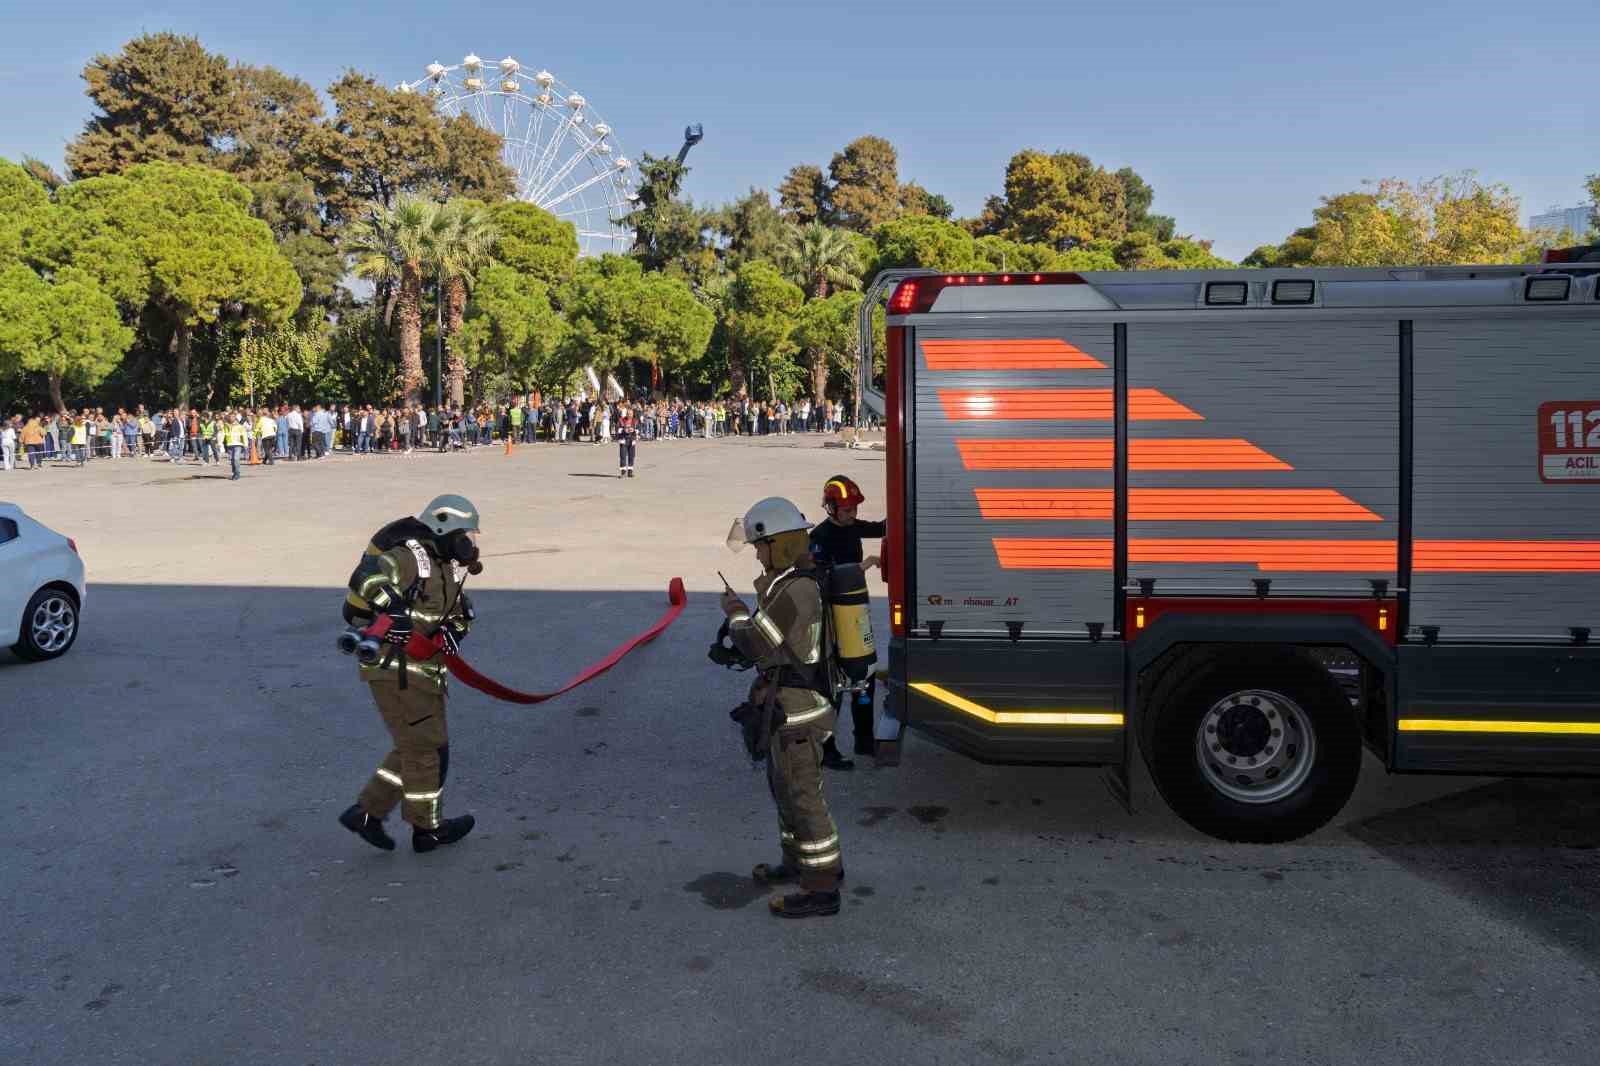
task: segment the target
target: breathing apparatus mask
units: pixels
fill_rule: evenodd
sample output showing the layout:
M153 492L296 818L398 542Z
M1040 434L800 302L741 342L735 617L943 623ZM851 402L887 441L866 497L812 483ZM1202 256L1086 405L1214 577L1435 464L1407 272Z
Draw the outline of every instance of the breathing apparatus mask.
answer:
M476 575L482 572L483 566L480 560L480 551L472 536L465 530L454 530L442 537L436 537L435 543L440 555L446 560L463 565L469 574Z
M478 549L472 535L480 529L477 509L464 497L452 493L435 497L417 518L432 532L436 550L442 559L464 565L470 574L479 574L482 569Z

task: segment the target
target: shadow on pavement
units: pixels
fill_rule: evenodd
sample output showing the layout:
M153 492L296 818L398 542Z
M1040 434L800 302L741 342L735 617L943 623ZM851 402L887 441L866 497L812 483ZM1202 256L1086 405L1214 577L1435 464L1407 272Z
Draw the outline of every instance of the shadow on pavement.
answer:
M1600 970L1600 925L1593 920L1600 906L1600 784L1594 780L1507 779L1350 824L1347 831L1392 861L1572 952L1589 965Z
M321 571L319 587L285 587L265 573L261 585L91 585L80 641L65 657L49 663L23 663L0 649L0 711L16 693L73 706L144 708L144 716L89 714L101 745L146 753L172 776L224 785L234 755L251 767L290 764L308 750L375 749L382 736L352 661L334 649L344 591ZM901 768L880 771L864 758L853 774L829 777L829 789L852 836L868 848L874 833L913 834L917 848L966 847L973 841L1027 845L1067 863L1099 845L1145 844L1197 867L1280 870L1287 861L1324 872L1359 872L1365 860L1341 838L1261 850L1215 844L1182 824L1145 788L1136 816L1123 815L1094 770L979 765L911 736ZM1341 824L1353 839L1401 867L1600 966L1600 786L1594 781L1503 780L1398 809L1399 785L1383 791L1380 813ZM640 766L686 790L748 772L753 802L763 802L764 785L742 757L725 712L742 697L749 675L725 673L705 659L721 616L713 593L692 592L685 614L659 639L587 689L532 713L453 687L482 772L517 776L557 751ZM650 625L667 609L665 572L657 589L521 590L479 587L494 578L498 560L489 556L485 573L467 586L480 617L463 652L477 669L519 690L548 691ZM0 747L0 776L34 770L72 747L48 720L18 713L8 750ZM125 798L136 809L162 810L168 774L137 784ZM567 736L573 722L629 728L627 733ZM238 746L208 749L193 742L209 734L239 736ZM564 556L547 563L568 572ZM592 738L609 743L602 757Z

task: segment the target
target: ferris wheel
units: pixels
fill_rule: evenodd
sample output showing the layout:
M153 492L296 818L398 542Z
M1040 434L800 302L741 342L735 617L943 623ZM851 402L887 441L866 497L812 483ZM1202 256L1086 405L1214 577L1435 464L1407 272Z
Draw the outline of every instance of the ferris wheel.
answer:
M620 151L614 130L595 113L586 98L543 69L529 75L513 57L487 62L470 53L458 65L428 64L423 78L395 86L398 91L425 94L433 98L437 110L448 118L463 114L502 137L504 162L516 175L518 199L530 202L575 225L581 252L592 255L629 250L633 235L616 221L633 209L638 178L633 162Z

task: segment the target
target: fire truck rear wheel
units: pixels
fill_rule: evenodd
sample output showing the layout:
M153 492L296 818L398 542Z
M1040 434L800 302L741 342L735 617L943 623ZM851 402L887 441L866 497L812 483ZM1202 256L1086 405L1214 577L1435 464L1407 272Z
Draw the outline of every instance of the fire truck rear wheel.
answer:
M1265 650L1215 646L1188 653L1159 677L1144 710L1143 750L1155 783L1170 807L1190 825L1214 837L1237 842L1274 843L1297 839L1323 826L1344 806L1355 787L1361 760L1360 735L1349 703L1339 686L1315 660L1296 648Z

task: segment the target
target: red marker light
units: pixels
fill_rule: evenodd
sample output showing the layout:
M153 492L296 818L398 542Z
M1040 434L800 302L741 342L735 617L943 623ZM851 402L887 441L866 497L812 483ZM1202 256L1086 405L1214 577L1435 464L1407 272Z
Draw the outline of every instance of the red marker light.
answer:
M957 274L925 276L901 282L890 299L889 310L895 314L921 314L931 312L942 290L947 287L972 284L985 286L992 281L1001 284L1033 284L1056 285L1087 284L1077 273L1037 273L1029 275Z

